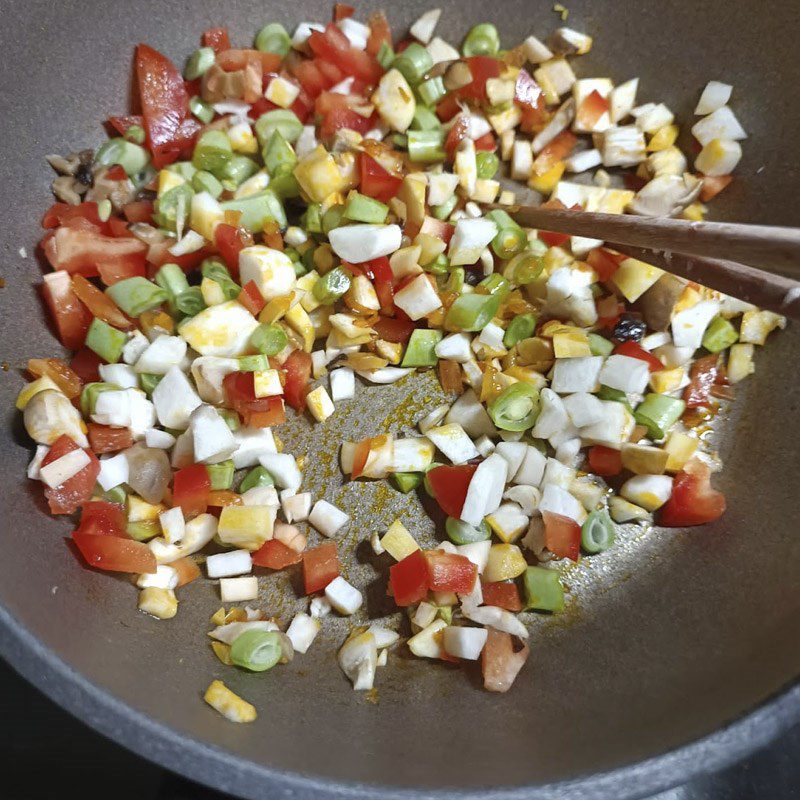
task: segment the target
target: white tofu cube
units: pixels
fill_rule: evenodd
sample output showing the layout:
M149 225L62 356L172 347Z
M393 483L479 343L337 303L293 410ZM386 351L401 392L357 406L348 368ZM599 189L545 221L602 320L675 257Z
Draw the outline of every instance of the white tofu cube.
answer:
M325 596L333 608L339 613L343 615L351 615L360 608L363 602L363 595L359 590L350 584L342 576L338 576L325 587Z

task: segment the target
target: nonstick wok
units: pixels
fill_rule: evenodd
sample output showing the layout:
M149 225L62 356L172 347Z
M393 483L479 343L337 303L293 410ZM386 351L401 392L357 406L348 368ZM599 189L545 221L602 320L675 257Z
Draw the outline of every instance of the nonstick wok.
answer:
M41 268L34 251L53 176L43 157L100 144L102 119L128 109L133 45L144 40L182 64L207 26L229 25L233 41L244 45L265 21L328 20L330 2L120 2L3 1L0 164L4 191L0 358L11 366L0 374L3 413L0 584L0 651L24 676L76 716L148 759L235 795L246 797L638 797L724 765L772 739L800 717L800 621L797 448L800 395L796 369L800 338L796 327L775 335L757 357L757 375L740 385L733 409L723 411L710 435L726 465L716 482L727 494L729 511L717 524L688 530L625 530L614 550L585 560L565 576L573 597L566 615L531 620L531 658L510 693L496 696L481 690L479 674L393 654L377 678L377 698L353 692L334 658L350 623L330 619L308 654L266 675L246 674L220 665L208 647L209 616L220 605L213 585L201 580L181 591L178 618L160 623L137 612L135 591L126 580L86 569L64 542L70 524L45 514L40 487L23 478L31 448L12 403L27 357L57 354L58 344L43 320L36 289ZM640 100L664 100L688 130L698 93L710 78L732 82L734 107L749 134L735 181L712 205L717 219L798 225L796 144L800 121L797 7L788 0L764 4L733 0L638 3L571 0L568 24L595 36L594 50L577 63L583 76L606 74L618 82L640 75ZM342 484L336 465L336 443L389 429L401 432L438 398L435 379L423 375L391 387L360 387L350 410L317 427L300 418L280 432L291 452L308 454L307 484L355 515L341 553L350 552L348 574L367 589L369 614L386 612L385 587L362 541L400 515L423 541L434 533L417 497L400 495L375 482ZM461 1L444 6L439 32L457 42L472 24L491 18L511 45L532 31L543 37L561 23L550 3ZM232 725L202 702L202 691L217 676L260 708L253 725ZM263 608L287 621L295 606L292 574L264 579ZM400 32L433 2L414 1L387 8L393 28ZM377 3L361 3L362 16Z

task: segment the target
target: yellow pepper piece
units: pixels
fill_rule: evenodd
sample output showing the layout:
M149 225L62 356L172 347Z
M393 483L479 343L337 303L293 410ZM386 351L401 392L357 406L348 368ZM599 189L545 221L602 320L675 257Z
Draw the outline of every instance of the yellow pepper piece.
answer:
M660 128L651 138L647 146L648 151L653 152L665 150L673 145L677 139L679 133L679 129L677 125L671 124Z
M545 195L551 194L560 180L565 170L566 166L564 161L559 161L542 175L532 175L528 181L528 187Z
M209 686L204 696L204 700L214 709L231 721L241 723L254 721L258 716L254 706L231 691L220 680L215 680Z

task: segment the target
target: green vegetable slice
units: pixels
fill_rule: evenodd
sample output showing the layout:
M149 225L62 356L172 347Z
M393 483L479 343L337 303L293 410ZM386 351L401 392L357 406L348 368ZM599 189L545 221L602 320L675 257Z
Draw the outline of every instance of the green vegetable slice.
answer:
M279 634L275 631L247 630L238 636L233 642L230 652L231 661L238 666L254 672L261 672L269 670L281 660L282 651Z
M582 525L581 536L581 545L586 552L592 554L601 552L611 547L615 539L615 528L606 510L596 510L591 513Z
M527 383L520 381L506 388L502 393L489 403L487 410L494 424L502 430L511 431L523 431L532 427L539 413L539 390Z

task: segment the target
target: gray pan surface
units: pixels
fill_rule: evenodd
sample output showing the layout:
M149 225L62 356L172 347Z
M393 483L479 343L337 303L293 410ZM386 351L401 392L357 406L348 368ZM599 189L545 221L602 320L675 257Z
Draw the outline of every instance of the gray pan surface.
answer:
M135 612L135 591L125 580L85 570L62 541L70 526L45 514L39 488L23 479L30 448L13 404L26 358L59 353L56 341L42 321L36 289L40 268L33 254L52 176L43 155L100 144L102 119L126 111L133 45L144 40L182 63L208 25L229 24L233 41L244 45L264 22L328 19L329 3L181 2L44 2L2 4L0 105L3 147L0 156L4 193L0 357L11 369L0 373L4 435L0 449L3 554L0 558L0 651L29 680L88 723L149 759L242 797L382 797L452 795L510 797L636 797L720 766L765 743L798 718L800 650L798 423L797 328L775 335L758 355L757 372L710 434L727 466L716 482L728 495L729 511L720 523L684 531L626 531L615 549L572 568L566 579L572 590L568 613L559 618L531 618L532 656L512 692L498 697L481 691L478 675L393 654L377 679L377 702L353 692L335 664L335 651L346 635L348 622L331 620L309 654L267 675L243 674L219 664L207 646L208 617L219 606L214 586L201 580L182 591L179 616L162 624ZM700 90L711 77L734 83L734 106L750 136L736 180L714 206L718 218L798 225L796 145L800 116L797 6L792 2L574 2L568 24L595 34L595 49L578 67L585 77L606 73L618 82L639 74L641 100L665 100L686 123ZM343 484L336 468L336 443L385 430L404 431L437 397L435 380L421 376L387 389L361 386L350 410L324 429L297 419L280 432L291 452L308 454L307 484L354 514L343 550L355 550L346 573L367 588L369 614L382 614L384 586L363 541L399 516L425 541L435 528L415 497L404 497L377 483ZM543 36L560 24L549 3L520 2L446 2L440 31L454 42L474 23L492 17L508 44L533 31ZM261 715L254 725L232 726L202 703L200 694L218 676L258 706ZM264 577L263 608L287 621L297 603L285 599L291 576ZM389 12L398 31L431 3L407 2Z

